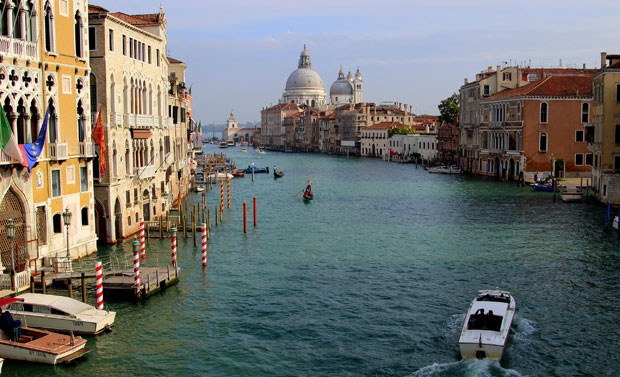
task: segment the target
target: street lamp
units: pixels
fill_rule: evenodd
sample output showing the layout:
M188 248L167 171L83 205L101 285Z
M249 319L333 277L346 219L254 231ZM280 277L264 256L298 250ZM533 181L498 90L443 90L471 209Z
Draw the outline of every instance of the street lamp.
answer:
M10 247L11 257L11 289L13 290L15 289L14 278L15 272L14 249L15 226L13 218L9 218L6 227L7 237L10 239L11 243Z
M68 229L71 222L72 213L70 212L68 208L66 208L64 212L62 214L64 224L66 228L67 242L67 258L70 258L69 243L69 236Z

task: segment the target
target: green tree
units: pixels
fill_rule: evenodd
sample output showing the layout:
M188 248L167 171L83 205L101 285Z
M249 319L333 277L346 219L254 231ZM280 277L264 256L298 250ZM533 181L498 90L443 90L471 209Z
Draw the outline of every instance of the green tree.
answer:
M441 101L438 107L440 114L439 118L440 122L444 123L453 124L457 124L460 109L459 106L459 97L457 93L455 93L447 98Z

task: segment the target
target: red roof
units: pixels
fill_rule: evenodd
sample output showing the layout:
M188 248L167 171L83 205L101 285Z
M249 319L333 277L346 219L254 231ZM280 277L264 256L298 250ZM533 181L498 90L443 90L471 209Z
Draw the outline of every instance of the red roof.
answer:
M489 100L513 97L531 96L554 97L577 97L592 96L592 75L574 75L564 76L558 75L554 76L550 76L534 83L518 88L505 90L487 98Z
M405 127L402 123L398 122L380 122L367 127L364 129L376 129L380 130L385 129L385 130L395 128Z
M163 14L159 13L152 14L134 15L130 15L120 12L116 12L114 13L109 13L113 16L125 22L135 26L141 26L156 25L160 24L163 20Z

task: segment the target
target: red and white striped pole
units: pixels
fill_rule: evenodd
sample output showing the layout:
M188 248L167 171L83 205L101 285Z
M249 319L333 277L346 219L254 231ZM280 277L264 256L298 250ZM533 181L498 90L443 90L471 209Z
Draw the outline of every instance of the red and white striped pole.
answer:
M145 227L144 218L140 218L140 251L141 257L142 259L146 259L145 242Z
M133 246L134 273L134 278L136 290L136 296L139 297L140 295L141 288L140 273L140 260L139 255L140 249L140 245L139 241L134 239L132 242Z
M203 223L202 226L202 265L203 269L206 268L207 264L207 228L206 223Z
M171 237L172 245L172 264L176 269L177 259L177 230L176 226L171 228L172 234L172 239Z
M101 261L97 261L95 265L96 271L96 303L97 309L102 310L104 309L103 292L103 269Z

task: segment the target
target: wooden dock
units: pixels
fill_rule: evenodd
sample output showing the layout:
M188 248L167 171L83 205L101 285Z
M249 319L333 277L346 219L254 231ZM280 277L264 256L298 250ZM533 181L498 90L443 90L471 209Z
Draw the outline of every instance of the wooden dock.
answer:
M105 299L143 300L156 293L165 291L169 287L178 283L178 270L171 266L165 267L141 267L140 272L141 288L136 287L134 274L133 270L128 270L122 273L107 276L103 281L103 291Z

